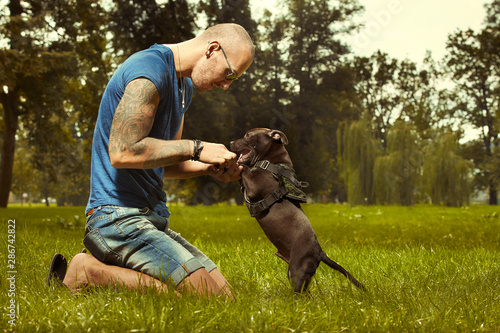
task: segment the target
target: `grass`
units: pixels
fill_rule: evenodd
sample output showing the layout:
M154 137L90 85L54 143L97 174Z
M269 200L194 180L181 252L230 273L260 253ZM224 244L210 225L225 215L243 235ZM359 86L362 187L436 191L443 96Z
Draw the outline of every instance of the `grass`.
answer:
M448 208L432 206L399 207L353 207L315 204L303 206L315 229L321 244L330 257L345 267L370 290L365 293L358 291L340 274L321 264L307 296L295 298L287 281L285 264L272 253L276 251L244 207L231 206L195 207L172 207L171 227L200 248L216 262L233 287L238 301L230 303L217 298L202 299L186 296L180 298L156 295L153 291L143 294L122 289L96 289L75 297L64 290L50 291L44 283L50 259L56 251L70 258L81 250L84 224L83 207L69 208L10 208L1 210L0 257L8 261L8 219L15 219L15 301L18 312L14 325L9 325L8 306L11 298L8 294L7 268L2 268L1 277L3 311L0 326L0 331L11 332L296 332L500 332L500 207L474 206L466 208Z

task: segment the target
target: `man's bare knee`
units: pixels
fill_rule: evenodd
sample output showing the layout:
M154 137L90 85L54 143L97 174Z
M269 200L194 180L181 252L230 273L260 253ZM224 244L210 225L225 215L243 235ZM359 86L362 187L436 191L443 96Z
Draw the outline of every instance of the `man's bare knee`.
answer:
M228 299L235 300L234 296L232 294L231 287L226 279L222 274L217 268L214 268L209 274L219 287L221 289L221 293L223 293Z
M207 296L213 295L217 295L221 293L221 288L217 285L216 281L212 278L205 268L201 268L192 273L188 276L178 285L177 290L182 292L186 292L196 294Z

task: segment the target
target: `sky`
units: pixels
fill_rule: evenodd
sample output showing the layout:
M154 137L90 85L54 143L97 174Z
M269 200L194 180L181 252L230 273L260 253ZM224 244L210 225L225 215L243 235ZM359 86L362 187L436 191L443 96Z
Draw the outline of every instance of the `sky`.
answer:
M356 55L369 56L379 49L400 60L407 59L420 63L424 58L427 50L431 51L434 60L441 60L446 53L446 44L448 36L459 29L466 30L470 28L477 32L481 29L486 13L484 4L492 1L476 0L360 0L359 2L366 8L359 20L366 25L356 34L347 39Z
M431 51L435 61L441 60L446 53L445 47L448 35L459 29L464 30L470 28L476 31L480 30L486 14L484 4L493 0L359 0L357 1L366 8L362 14L355 17L356 21L365 25L359 32L351 36L347 36L343 39L351 46L354 54L362 56L370 56L378 50L388 53L390 57L400 60L409 59L417 63L421 63L425 56L427 50ZM262 12L263 8L273 9L279 12L279 0L252 0L253 9L256 15ZM225 0L237 4L242 0ZM0 0L2 8L8 0Z
M358 33L343 38L352 48L353 53L362 56L370 56L378 50L385 52L391 57L399 60L408 59L420 64L425 57L427 49L432 52L432 58L437 61L442 59L446 52L446 43L448 35L460 29L464 30L471 28L476 31L480 30L486 14L484 4L492 1L478 0L357 0L366 8L362 14L355 17L356 21L365 25ZM263 7L272 9L279 0L254 0L257 12L261 11Z
M355 17L355 21L364 25L359 31L341 39L351 46L353 54L360 56L370 56L379 50L398 60L408 59L418 64L422 64L427 51L431 52L433 61L441 61L446 54L446 44L449 35L459 30L471 29L477 32L482 29L486 13L485 4L493 2L491 0L357 0L365 8L363 12ZM254 0L257 12L265 8L272 8L280 0ZM463 142L477 137L477 131L465 125Z

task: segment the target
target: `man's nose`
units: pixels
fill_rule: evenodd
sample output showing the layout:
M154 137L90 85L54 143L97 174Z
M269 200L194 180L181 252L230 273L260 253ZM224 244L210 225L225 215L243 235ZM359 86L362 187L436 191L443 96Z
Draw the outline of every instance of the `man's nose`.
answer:
M227 90L232 82L229 82L225 80L223 81L219 84L219 88L220 87L225 90Z

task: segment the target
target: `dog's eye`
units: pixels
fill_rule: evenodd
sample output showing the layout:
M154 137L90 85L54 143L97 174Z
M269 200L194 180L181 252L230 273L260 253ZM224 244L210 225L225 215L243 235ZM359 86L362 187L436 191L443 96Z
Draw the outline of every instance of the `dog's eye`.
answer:
M249 138L250 136L249 132L248 134L247 132L245 135L246 138Z

